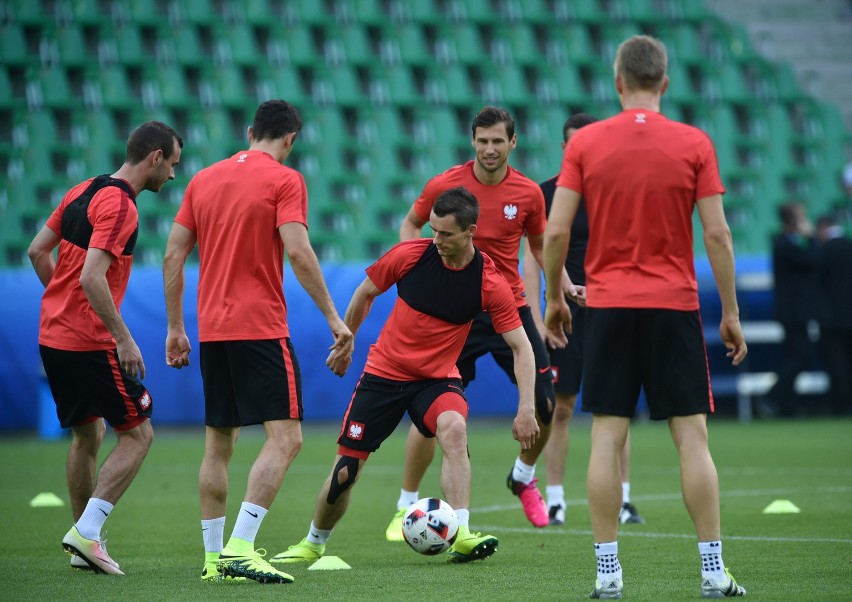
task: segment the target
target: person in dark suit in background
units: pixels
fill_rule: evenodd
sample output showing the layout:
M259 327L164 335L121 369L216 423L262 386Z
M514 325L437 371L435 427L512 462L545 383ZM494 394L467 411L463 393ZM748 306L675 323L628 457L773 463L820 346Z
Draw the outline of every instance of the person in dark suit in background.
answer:
M816 282L821 304L819 314L820 336L820 346L824 363L830 380L829 399L831 409L835 415L852 415L852 311L852 247L852 240L845 233L833 215L828 215L818 220L817 237L819 244L816 255Z
M816 305L812 294L815 282L815 259L816 243L813 226L807 218L804 205L797 202L789 202L779 206L778 213L783 230L773 240L772 265L774 280L774 308L775 318L782 326L784 331L777 382L767 394L766 406L771 413L777 413L782 416L792 416L802 412L794 386L797 375L809 368L812 359L814 348L809 337L808 326L809 321L816 318Z

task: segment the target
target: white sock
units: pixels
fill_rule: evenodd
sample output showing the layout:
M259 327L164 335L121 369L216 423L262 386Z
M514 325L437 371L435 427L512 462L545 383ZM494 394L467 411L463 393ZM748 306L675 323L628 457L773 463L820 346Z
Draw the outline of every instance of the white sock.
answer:
M261 524L268 510L260 506L244 501L241 505L235 525L231 537L241 539L249 542L253 544Z
M602 584L607 584L615 579L622 580L622 568L618 559L618 545L617 541L605 543L595 543L594 546L597 559L597 579Z
M622 484L623 500L623 504L627 504L630 503L630 482L623 482Z
M535 473L535 465L530 466L526 464L518 457L516 460L512 473L512 479L523 484L528 484L533 480Z
M333 530L324 530L318 529L312 521L306 538L308 542L320 545L325 545L329 539Z
M102 528L108 516L114 508L114 505L104 500L96 498L90 498L83 513L76 524L78 531L84 538L92 540L100 541Z
M419 496L419 491L408 491L404 489L400 489L400 496L397 503L397 510L407 509L413 504L420 499Z
M548 508L555 506L559 506L566 507L564 496L564 485L548 485L546 488L546 495Z
M463 526L468 527L469 525L469 519L470 513L469 509L456 509L456 514L458 518L459 527Z
M721 541L712 541L708 542L698 542L698 548L701 559L701 563L702 579L709 579L715 582L722 582L726 580L725 567L722 558L722 546Z
M225 516L217 518L201 520L202 534L206 554L207 553L220 553L224 546L224 539Z

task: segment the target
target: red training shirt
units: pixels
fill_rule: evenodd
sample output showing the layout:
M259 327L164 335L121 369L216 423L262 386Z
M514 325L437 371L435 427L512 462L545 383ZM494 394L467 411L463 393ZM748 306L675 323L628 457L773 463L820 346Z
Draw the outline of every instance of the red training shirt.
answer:
M371 345L364 371L380 377L400 381L453 378L460 378L456 362L467 338L472 323L454 324L415 310L398 296L395 304L375 343ZM490 312L495 331L501 334L522 326L509 285L491 259L483 252L482 295L482 308ZM433 240L422 238L398 243L366 270L367 276L380 291L385 292L415 266Z
M694 266L692 216L697 200L726 192L720 178L714 146L708 136L697 128L670 120L655 111L631 109L605 120L588 125L574 134L566 148L557 185L581 193L588 213L589 225L589 243L585 262L588 306L593 307L657 308L688 311L698 309L698 289Z
M464 186L478 199L480 211L474 242L479 249L490 256L511 287L518 307L526 306L524 284L520 276L518 267L521 239L525 234L535 236L543 233L546 226L546 214L544 198L539 185L508 165L506 177L497 185L485 185L475 178L472 161L453 167L431 179L426 185L414 205L415 214L428 223L432 206L442 192L457 186Z
M307 191L302 174L279 163L270 154L259 151L241 151L198 172L189 183L175 221L192 231L197 236L199 255L198 313L199 341L280 339L289 336L283 287L283 244L278 227L291 221L307 225Z
M71 351L95 351L115 348L115 340L92 307L79 282L88 250L63 239L60 244L54 273L44 292L41 305L39 343L52 348ZM89 203L86 215L93 229L88 246L109 252L114 257L105 275L115 307L119 310L126 291L132 264L132 255L122 255L123 250L138 226L138 215L136 205L126 192L115 186L107 186L96 192ZM91 178L70 189L48 219L46 226L61 236L62 216L68 204L77 199L88 187L95 178Z

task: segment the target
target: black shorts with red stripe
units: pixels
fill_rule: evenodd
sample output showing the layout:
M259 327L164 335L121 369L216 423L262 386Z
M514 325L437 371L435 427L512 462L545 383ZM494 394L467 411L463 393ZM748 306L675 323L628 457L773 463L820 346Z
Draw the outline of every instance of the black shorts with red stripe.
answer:
M396 381L363 372L356 387L342 423L341 432L338 442L342 447L367 454L376 450L394 431L407 411L413 423L425 437L434 437L438 415L447 410L457 411L466 418L468 409L462 384L459 379L434 379L411 381Z
M131 376L120 366L116 349L89 351L67 351L40 345L40 352L48 381L57 409L57 415L63 428L87 424L102 416L116 431L130 430L152 416L153 402L148 390L137 377Z
M669 417L711 413L714 409L703 330L699 311L684 311L663 309L587 308L585 325L582 410L607 415L633 417L641 388L644 388L651 420L662 420Z
M205 402L205 425L215 427L234 427L261 424L268 421L289 419L302 420L303 414L300 370L294 349L289 338L278 339L201 342L200 347L200 360Z

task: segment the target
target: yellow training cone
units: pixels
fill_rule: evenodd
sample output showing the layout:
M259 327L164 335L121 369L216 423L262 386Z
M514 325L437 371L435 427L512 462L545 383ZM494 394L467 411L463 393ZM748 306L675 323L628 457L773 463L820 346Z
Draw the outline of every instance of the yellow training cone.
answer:
M43 492L35 496L30 502L30 507L61 507L65 505L62 499L53 493L49 492Z
M308 570L342 570L351 569L351 566L337 556L323 556L308 568Z
M777 514L796 513L800 513L800 509L795 504L788 500L775 500L766 507L763 511L764 514Z

